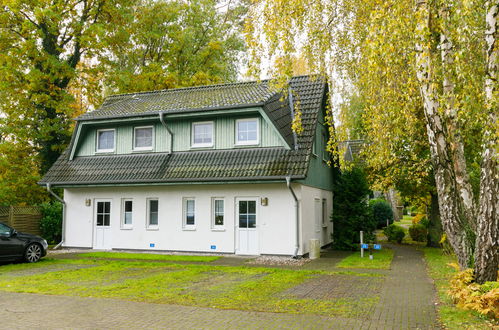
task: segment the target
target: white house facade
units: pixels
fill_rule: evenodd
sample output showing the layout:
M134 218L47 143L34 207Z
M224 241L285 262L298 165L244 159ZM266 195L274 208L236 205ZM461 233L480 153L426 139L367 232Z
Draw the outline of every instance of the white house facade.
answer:
M107 99L101 107L78 118L71 144L40 182L48 188L59 187L64 189L65 216L63 246L99 249L117 249L239 254L244 255L303 255L309 252L309 239L318 239L322 245L330 244L333 227L331 222L333 171L328 165L329 155L324 151L329 132L324 122L327 84L317 77L295 77L290 81L288 94L274 92L266 81L209 86L113 96ZM291 123L298 106L302 114L303 134L296 134L291 131Z

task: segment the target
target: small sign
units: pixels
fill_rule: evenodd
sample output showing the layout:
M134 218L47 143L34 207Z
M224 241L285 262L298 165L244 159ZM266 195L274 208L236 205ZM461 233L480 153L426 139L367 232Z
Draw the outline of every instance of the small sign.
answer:
M155 243L150 243L150 247L153 248L155 247Z
M210 249L211 247L211 250L216 250L216 245L211 245Z
M381 250L381 245L379 244L374 244L374 249L377 250Z
M361 248L364 249L368 249L369 248L368 244L361 244Z

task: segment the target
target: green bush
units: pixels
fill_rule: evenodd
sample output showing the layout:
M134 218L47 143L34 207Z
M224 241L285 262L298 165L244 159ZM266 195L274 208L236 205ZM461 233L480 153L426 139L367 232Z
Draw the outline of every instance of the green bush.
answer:
M409 228L409 234L412 240L418 242L425 242L427 237L427 229L423 224L419 223L417 224L411 225Z
M390 242L394 242L401 243L404 237L405 237L405 233L402 227L398 226L394 224L391 224L383 230L384 233Z
M364 230L364 241L369 242L375 239L374 232L376 224L370 215L367 199L369 192L368 184L363 171L357 167L350 170L344 171L337 175L334 187L333 212L332 219L334 224L333 239L333 248L341 250L355 250L359 249L360 238L359 237L359 232Z
M58 202L48 202L40 205L42 212L42 218L40 224L40 229L43 237L51 244L57 243L61 241L62 237L62 204Z
M387 222L392 225L394 218L393 211L389 203L382 199L374 199L369 202L370 210L372 217L376 224L377 228L382 228L387 226Z

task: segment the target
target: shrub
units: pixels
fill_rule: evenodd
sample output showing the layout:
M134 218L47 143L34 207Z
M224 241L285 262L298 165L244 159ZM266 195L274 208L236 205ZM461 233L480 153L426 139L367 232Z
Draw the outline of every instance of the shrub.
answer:
M51 244L60 242L62 238L62 204L58 202L50 202L41 204L42 218L40 224L40 229L43 237Z
M426 214L419 213L417 214L412 219L412 224L416 224L420 223L423 218L426 218Z
M360 239L359 232L364 230L364 240L367 242L374 240L374 232L376 225L369 213L369 207L367 201L367 197L369 190L364 172L360 169L355 168L344 171L336 177L336 181L334 187L333 212L332 219L334 224L333 239L333 248L343 250L355 250L359 248Z
M427 237L427 228L423 225L419 223L417 223L409 227L409 234L412 240L418 242L425 242Z
M459 273L451 280L451 284L448 292L458 306L464 309L474 310L483 315L486 315L492 318L499 319L499 282L487 282L482 285L473 282L473 269L468 269Z
M402 227L398 226L394 224L391 224L383 230L384 233L390 242L394 242L401 243L404 237L405 237L405 233Z
M377 228L382 228L387 226L387 222L392 225L394 218L393 211L389 203L382 199L374 199L369 202L370 210L373 219L376 224Z

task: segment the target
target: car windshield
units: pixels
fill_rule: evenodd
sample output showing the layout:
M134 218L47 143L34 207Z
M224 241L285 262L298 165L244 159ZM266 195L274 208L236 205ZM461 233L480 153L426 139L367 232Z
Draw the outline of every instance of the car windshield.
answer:
M0 224L0 235L10 235L11 231L10 227L7 226L1 223Z

